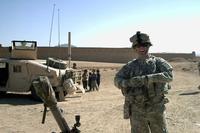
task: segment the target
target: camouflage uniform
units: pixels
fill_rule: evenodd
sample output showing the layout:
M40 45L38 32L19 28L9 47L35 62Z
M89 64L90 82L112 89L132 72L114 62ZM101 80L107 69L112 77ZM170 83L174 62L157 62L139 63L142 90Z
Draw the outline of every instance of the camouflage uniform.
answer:
M115 85L120 89L125 97L124 112L124 118L130 118L131 128L131 133L167 133L166 123L164 114L165 108L165 104L167 100L164 95L168 90L168 82L172 81L173 77L172 70L172 66L168 62L161 58L150 55L145 59L135 59L131 61L124 66L119 71L115 76L114 81Z

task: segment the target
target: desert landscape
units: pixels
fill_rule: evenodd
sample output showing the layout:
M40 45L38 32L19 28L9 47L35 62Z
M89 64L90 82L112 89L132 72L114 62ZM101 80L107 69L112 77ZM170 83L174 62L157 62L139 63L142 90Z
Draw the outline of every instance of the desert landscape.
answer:
M121 91L114 86L113 81L114 75L120 68L120 67L125 64L115 63L91 62L75 61L80 69L88 68L86 69L99 68L101 73L101 83L99 91L87 92L85 94L77 93L75 95L67 96L65 102L59 102L58 105L63 111L63 115L70 127L72 127L75 122L74 116L78 114L81 116L81 125L80 129L82 133L130 133L130 127L129 120L123 120L123 106L124 98L121 93ZM169 61L174 70L174 80L171 84L172 87L167 96L169 98L170 102L166 104L167 108L166 113L168 128L170 133L199 133L200 129L200 90L197 88L200 84L200 78L197 67L197 59L193 60L188 60L181 58L175 58ZM43 104L32 100L30 94L20 94L8 93L0 96L0 133L42 133L61 132L49 109L47 113L45 124L41 124L43 112Z

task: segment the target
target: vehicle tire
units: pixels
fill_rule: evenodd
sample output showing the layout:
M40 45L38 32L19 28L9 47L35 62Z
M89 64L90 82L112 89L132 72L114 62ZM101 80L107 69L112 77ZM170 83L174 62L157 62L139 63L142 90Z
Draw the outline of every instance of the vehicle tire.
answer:
M34 87L32 85L30 88L32 97L35 101L42 102L42 100L37 94Z
M59 69L59 68L62 69L66 69L67 67L67 62L66 64L63 60L51 58L49 58L46 60L46 64L51 67Z

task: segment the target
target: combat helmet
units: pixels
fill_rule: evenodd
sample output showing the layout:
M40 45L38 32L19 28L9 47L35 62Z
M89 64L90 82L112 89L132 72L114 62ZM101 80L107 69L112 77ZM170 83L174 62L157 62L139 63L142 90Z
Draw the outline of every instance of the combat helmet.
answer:
M143 45L152 46L152 44L151 43L148 35L144 33L142 33L139 31L137 31L135 35L133 35L130 39L131 44L132 42L132 48L136 48L134 47L138 45Z

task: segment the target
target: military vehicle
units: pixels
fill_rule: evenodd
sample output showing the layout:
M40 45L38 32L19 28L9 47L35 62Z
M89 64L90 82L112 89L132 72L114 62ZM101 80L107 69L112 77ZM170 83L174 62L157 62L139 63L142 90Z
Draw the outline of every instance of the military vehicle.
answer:
M11 46L9 50L10 52L10 58L0 58L0 91L1 93L12 92L31 92L32 95L34 99L38 100L40 99L36 94L35 90L32 84L33 80L37 78L39 76L47 76L54 90L56 97L58 101L63 101L68 93L69 92L73 92L77 90L76 86L69 86L69 80L66 84L67 79L73 79L73 81L70 80L71 84L79 82L80 84L80 79L81 79L80 75L81 71L79 70L75 70L67 67L67 63L66 63L62 60L57 59L49 58L44 62L43 63L37 60L37 42L35 41L23 41L16 40L12 41L12 48Z

